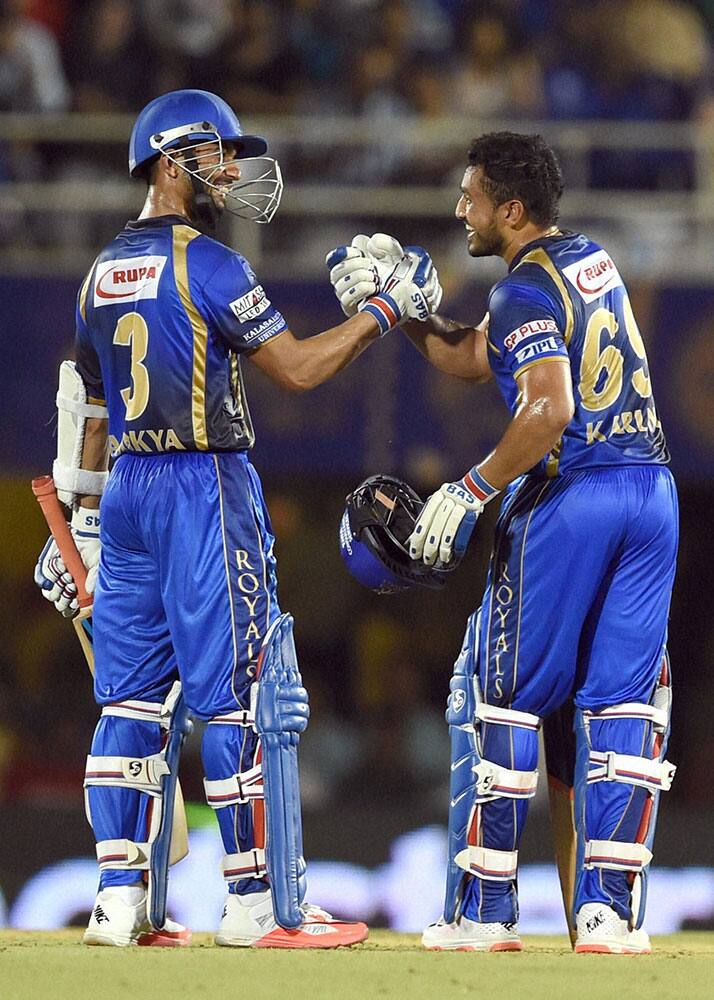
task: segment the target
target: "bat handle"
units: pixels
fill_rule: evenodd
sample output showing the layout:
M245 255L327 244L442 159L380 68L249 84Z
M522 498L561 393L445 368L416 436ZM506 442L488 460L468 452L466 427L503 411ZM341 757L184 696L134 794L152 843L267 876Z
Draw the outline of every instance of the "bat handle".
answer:
M70 530L63 508L59 500L52 476L47 475L32 480L32 490L40 506L51 533L57 545L62 558L77 587L77 601L80 609L91 608L93 599L86 589L87 571Z

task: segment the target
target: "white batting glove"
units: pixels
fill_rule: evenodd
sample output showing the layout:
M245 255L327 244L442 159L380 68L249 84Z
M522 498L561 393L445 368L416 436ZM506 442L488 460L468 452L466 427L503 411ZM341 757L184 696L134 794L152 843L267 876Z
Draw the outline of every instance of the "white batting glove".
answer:
M454 557L460 558L465 552L476 522L486 503L500 492L483 479L474 467L461 481L444 484L428 498L407 541L410 557L416 560L420 559L428 566L433 566L437 561L446 566Z
M50 536L41 553L35 568L34 578L44 597L51 602L64 617L73 618L78 612L77 587L62 558L54 538ZM99 537L100 515L98 510L79 508L72 516L71 531L83 562L88 571L85 587L88 593L93 593L95 588L101 548Z
M380 276L376 261L369 256L366 250L369 239L366 235L356 235L350 244L337 247L328 253L325 261L330 270L330 280L334 291L346 316L351 317L357 313L359 303L380 290ZM387 273L393 269L390 265Z
M386 234L377 233L370 237L360 234L354 237L351 244L335 248L326 256L326 263L330 269L330 280L345 315L352 316L365 305L368 297L386 292L396 299L400 319L409 318L426 319L427 315L436 311L441 301L442 291L436 270L427 252L422 247L409 247L404 250L396 239ZM391 288L397 280L404 280L407 284L398 286L394 295ZM416 289L409 288L409 283L417 285Z

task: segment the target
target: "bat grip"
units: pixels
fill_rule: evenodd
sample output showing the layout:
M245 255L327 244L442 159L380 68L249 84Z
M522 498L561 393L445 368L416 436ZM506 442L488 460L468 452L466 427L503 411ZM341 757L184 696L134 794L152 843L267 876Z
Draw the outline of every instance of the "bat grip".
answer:
M59 500L52 476L47 475L32 480L32 490L40 506L51 533L57 545L62 558L77 587L77 598L79 609L91 608L93 599L86 589L87 571L70 530L63 507Z

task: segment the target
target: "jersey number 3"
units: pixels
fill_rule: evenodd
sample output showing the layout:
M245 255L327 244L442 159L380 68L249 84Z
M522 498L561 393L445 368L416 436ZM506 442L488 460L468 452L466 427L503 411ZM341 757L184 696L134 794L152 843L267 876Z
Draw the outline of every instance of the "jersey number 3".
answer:
M131 347L131 385L121 389L121 395L126 407L126 421L137 419L145 411L149 398L149 373L143 362L147 354L149 333L147 323L138 312L129 312L119 319L114 332L113 344Z

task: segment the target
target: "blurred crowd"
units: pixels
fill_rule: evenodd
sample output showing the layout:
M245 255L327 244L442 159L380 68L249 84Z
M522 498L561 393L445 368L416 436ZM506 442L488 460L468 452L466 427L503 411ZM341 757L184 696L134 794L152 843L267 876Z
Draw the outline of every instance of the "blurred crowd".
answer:
M0 0L0 112L74 111L87 112L135 112L154 95L176 88L195 87L219 91L244 117L282 112L315 116L353 116L371 121L383 136L396 124L458 114L486 122L490 119L685 121L710 116L712 0L379 0ZM384 181L385 174L414 169L377 157L370 177L368 161L358 164L364 181Z
M194 86L219 90L232 104L252 114L275 112L417 116L463 114L481 118L506 117L650 119L683 120L697 113L706 92L711 54L708 27L714 14L712 1L658 0L447 0L2 0L0 7L0 109L6 111L135 111L151 96L178 87Z

